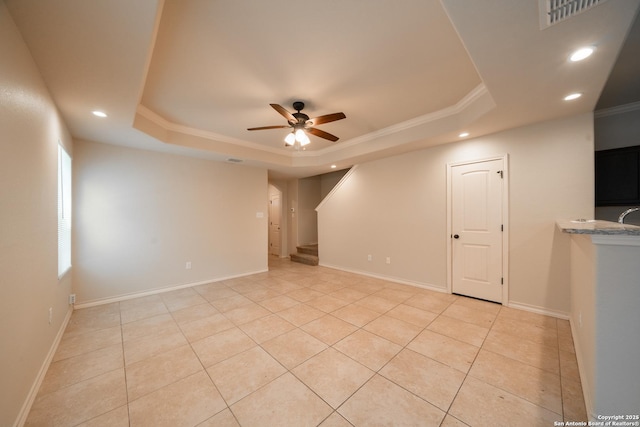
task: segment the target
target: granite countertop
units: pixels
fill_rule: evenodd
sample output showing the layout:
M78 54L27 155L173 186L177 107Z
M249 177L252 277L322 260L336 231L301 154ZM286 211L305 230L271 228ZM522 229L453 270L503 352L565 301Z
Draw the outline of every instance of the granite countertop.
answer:
M562 220L557 222L558 227L565 233L576 234L603 235L617 235L640 236L640 226L638 226L627 224L620 224L616 222L597 220Z

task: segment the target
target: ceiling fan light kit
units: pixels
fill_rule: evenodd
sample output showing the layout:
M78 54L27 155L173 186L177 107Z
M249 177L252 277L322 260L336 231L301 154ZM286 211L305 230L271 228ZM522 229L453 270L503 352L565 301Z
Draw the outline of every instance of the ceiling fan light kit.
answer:
M341 112L325 115L310 119L308 115L301 112L304 108L304 103L300 101L293 102L293 107L297 113L291 113L281 106L277 104L270 104L277 112L287 119L288 125L279 125L248 128L247 131L288 128L293 129L285 138L285 146L293 146L296 150L309 144L310 140L307 133L335 142L340 138L329 133L316 128L314 126L346 118L345 114Z

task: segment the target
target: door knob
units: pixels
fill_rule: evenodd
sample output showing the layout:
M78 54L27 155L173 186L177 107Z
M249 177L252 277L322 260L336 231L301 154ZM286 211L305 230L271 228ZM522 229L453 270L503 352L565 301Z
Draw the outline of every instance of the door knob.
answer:
M459 239L460 236L458 234L454 234L453 237L455 239Z

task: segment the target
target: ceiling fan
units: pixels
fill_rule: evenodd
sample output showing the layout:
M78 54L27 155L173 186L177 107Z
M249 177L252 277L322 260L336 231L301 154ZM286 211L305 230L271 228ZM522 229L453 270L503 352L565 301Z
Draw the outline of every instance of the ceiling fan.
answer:
M306 133L307 132L318 137L335 142L340 138L329 133L314 127L318 125L347 118L343 112L329 114L310 119L308 115L301 112L304 108L304 103L300 101L293 102L293 107L297 112L291 113L281 106L277 104L270 104L277 112L287 119L289 125L281 125L257 127L247 129L248 131L287 128L292 128L292 132L287 135L285 139L285 145L301 147L307 145L310 141Z

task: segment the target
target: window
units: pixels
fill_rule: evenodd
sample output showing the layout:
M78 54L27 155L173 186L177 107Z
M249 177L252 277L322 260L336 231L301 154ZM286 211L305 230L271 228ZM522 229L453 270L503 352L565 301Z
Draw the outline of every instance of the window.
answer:
M58 277L60 278L71 268L71 169L71 158L60 144L58 147Z

